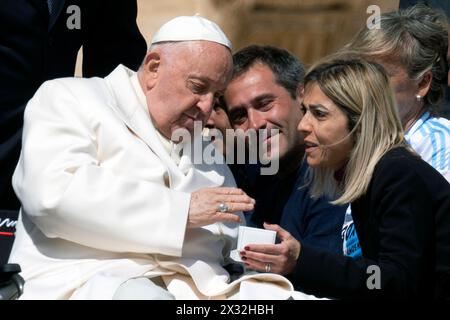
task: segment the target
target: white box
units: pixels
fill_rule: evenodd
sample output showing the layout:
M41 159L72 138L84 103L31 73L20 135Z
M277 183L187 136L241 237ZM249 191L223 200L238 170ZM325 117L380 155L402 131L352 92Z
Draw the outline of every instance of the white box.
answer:
M240 257L239 252L244 249L245 246L251 244L275 244L276 238L276 231L257 228L248 227L244 226L240 226L239 228L237 249L232 251L230 254L231 258L236 261L242 262Z

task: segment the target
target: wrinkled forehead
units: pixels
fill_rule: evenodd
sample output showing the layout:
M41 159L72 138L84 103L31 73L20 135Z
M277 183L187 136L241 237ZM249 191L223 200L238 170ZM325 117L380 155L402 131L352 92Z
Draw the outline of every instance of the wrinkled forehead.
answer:
M180 42L164 49L162 53L166 57L165 62L173 67L180 69L184 69L189 73L208 78L216 82L220 82L226 85L230 79L233 65L231 53L229 49L223 45L208 41L198 40L200 41L190 41Z

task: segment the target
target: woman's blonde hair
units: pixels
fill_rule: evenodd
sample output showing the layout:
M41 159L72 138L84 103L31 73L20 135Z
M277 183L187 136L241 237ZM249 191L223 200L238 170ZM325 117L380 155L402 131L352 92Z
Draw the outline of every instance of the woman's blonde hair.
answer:
M379 23L379 28L362 28L350 42L341 50L355 53L366 59L396 65L404 68L411 80L419 80L426 72L431 71L433 75L430 90L424 98L425 106L431 111L437 111L441 105L447 80L448 64L447 66L448 24L445 14L422 4L419 4L406 9L382 14Z
M332 170L324 168L310 168L308 176L312 196L317 197L326 195L334 199L333 204L343 204L352 202L366 193L376 165L386 152L398 146L406 146L405 140L394 97L388 78L382 66L376 63L370 62L357 58L342 59L342 55L335 57L331 56L312 67L305 77L305 93L308 94L309 87L316 84L326 96L347 115L349 136L353 143L353 148L350 154L342 181L338 182L335 178Z

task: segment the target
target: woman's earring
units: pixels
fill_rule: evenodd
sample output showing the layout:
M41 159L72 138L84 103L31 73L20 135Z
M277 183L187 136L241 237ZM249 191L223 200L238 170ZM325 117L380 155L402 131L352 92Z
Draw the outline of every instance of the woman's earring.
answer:
M422 99L422 96L418 95L416 95L416 99L419 103Z

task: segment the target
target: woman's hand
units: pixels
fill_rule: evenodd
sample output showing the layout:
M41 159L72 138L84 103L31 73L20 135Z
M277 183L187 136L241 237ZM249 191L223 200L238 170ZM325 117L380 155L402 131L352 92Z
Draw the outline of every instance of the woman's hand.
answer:
M279 226L280 225L264 223L264 228L268 230L273 230L277 232L277 236L281 241L281 243L272 245L260 244L252 244L245 246L244 250L240 251L241 258L247 267L262 272L270 272L285 275L292 273L297 263L300 254L301 246L300 242L295 239L291 234Z

